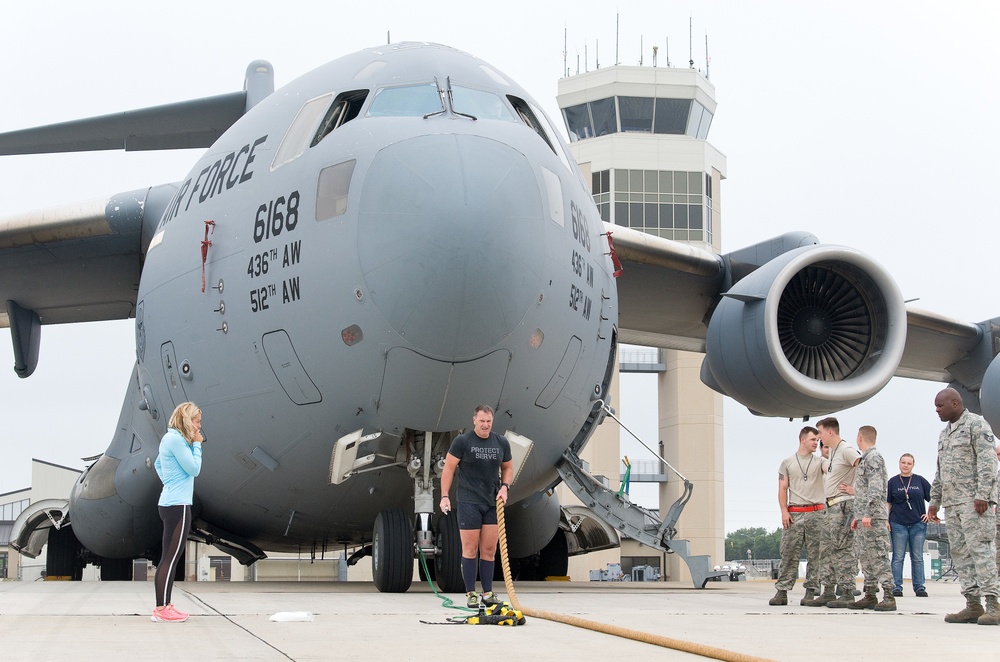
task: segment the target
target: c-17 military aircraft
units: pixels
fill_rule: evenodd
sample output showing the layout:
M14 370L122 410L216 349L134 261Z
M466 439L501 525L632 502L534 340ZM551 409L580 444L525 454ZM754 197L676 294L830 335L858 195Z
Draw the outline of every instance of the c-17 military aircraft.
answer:
M495 429L513 442L516 472L506 516L509 550L522 579L565 574L567 555L618 545L617 530L686 559L698 586L710 576L708 557L692 556L673 528L677 513L663 518L617 497L588 474L578 454L610 410L607 393L620 342L705 352L702 381L761 415L808 418L863 403L896 375L950 382L997 423L1000 370L995 364L994 320L972 325L906 307L894 281L878 263L855 249L821 244L809 233L792 233L724 255L603 223L565 141L531 96L498 69L470 55L433 43L399 43L372 48L332 61L275 92L270 63L250 63L242 92L0 134L0 155L99 150L208 149L183 179L89 203L0 219L0 284L19 377L30 377L38 360L44 324L135 318L136 360L111 444L84 472L67 498L34 503L16 521L13 545L30 557L48 543L48 574L78 577L85 562L97 562L105 579L128 578L133 557L157 560L161 526L155 506L161 487L152 465L172 408L189 399L204 409L207 440L203 472L196 482L194 539L217 545L248 565L270 551L324 554L343 547L371 557L376 587L385 592L408 590L416 552L434 558L430 570L444 591L462 591L457 522L436 510L434 495L451 438L468 427L477 403L496 409ZM561 506L552 488L563 480L591 509Z

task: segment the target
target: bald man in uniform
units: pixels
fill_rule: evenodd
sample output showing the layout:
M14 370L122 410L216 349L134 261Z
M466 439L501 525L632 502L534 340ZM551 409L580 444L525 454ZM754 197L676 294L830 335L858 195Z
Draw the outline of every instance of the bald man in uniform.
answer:
M947 388L937 393L935 407L940 420L948 424L939 436L936 474L931 487L931 499L927 514L929 521L940 522L937 511L942 507L947 510L948 534L952 557L967 604L963 610L945 616L945 621L951 623L977 623L983 625L1000 625L1000 610L995 538L996 530L997 473L998 465L994 436L989 425L982 417L967 410L959 393L954 388ZM987 601L985 611L980 600L984 595Z

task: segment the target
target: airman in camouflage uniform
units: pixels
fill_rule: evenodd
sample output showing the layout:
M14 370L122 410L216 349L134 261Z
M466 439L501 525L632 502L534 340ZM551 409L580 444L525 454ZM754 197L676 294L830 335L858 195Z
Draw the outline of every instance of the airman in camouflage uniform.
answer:
M781 559L775 596L769 601L770 606L787 605L787 593L794 585L798 576L799 559L802 547L806 547L807 565L805 584L806 596L800 601L800 605L815 598L819 591L820 542L825 514L825 503L822 459L815 456L819 433L816 428L806 426L799 432L799 446L796 453L782 462L779 468L778 485L778 501L781 512L783 528L780 547Z
M937 511L941 506L947 509L948 534L952 558L967 604L965 610L945 616L945 622L990 625L1000 624L1000 607L995 545L996 521L994 509L997 499L997 475L998 463L992 430L983 418L966 410L961 396L953 387L941 391L935 398L935 407L940 419L949 425L939 434L937 468L931 491L931 501L927 513L930 521L939 522ZM982 595L986 598L985 612L981 602Z
M1000 517L997 517L997 525L995 543L996 549L996 561L998 569L998 581L1000 581ZM997 446L996 451L998 459L998 464L1000 464L1000 446ZM1000 490L1000 471L998 471L997 480L998 490Z
M872 608L876 611L896 611L896 603L892 594L893 580L890 563L891 541L888 526L888 513L886 505L886 487L888 480L887 471L884 459L875 447L877 432L873 426L863 426L858 433L857 443L862 456L856 472L855 486L854 515L851 525L852 530L857 531L861 540L861 551L860 560L865 579L864 584L864 597L847 606L852 609ZM883 599L880 603L876 598L880 584L883 590Z
M854 534L850 527L853 510L852 503L856 466L860 459L860 452L839 436L839 423L835 417L827 417L817 422L821 440L829 449L829 463L825 479L825 493L827 504L820 554L821 558L820 582L825 586L820 596L802 603L806 606L843 608L853 603L853 593L857 571L857 558L854 552Z

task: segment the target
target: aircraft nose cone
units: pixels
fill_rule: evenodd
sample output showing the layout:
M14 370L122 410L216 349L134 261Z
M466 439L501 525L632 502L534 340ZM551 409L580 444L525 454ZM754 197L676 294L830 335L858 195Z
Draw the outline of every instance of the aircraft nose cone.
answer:
M359 210L358 251L363 274L371 299L394 330L418 349L436 357L454 360L471 357L496 346L516 327L540 291L539 275L544 254L542 249L543 215L541 197L535 174L524 155L502 143L478 136L426 135L391 144L377 154L365 178Z

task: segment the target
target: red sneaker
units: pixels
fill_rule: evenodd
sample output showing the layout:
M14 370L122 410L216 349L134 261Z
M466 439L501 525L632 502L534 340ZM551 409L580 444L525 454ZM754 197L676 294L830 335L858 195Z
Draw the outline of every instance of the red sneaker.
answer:
M175 610L172 605L168 605L164 607L154 608L151 618L152 622L183 622L187 620L189 614L184 614Z
M189 617L189 614L182 612L175 607L171 602L164 608L169 610L176 616L178 616L185 620Z

